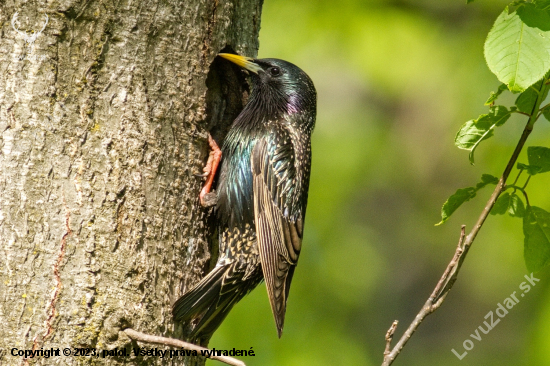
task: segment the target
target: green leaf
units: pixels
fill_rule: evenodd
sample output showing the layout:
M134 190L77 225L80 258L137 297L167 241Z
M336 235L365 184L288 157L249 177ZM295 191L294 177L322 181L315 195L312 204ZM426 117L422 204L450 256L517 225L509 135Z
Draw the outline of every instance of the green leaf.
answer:
M527 3L517 9L517 12L522 21L528 26L533 28L537 28L543 31L550 31L550 13L547 11L542 9L531 3Z
M521 218L525 216L525 207L521 198L516 194L512 194L511 197L510 204L507 211L508 211L509 215L513 217L519 217Z
M534 174L547 172L550 171L550 148L539 146L529 146L527 152L528 158L530 166L534 166L540 168L535 172L530 174L534 175Z
M521 199L518 195L514 193L510 194L506 192L501 194L497 200L490 213L493 215L502 215L506 213L513 217L524 217L525 212L525 208Z
M481 182L474 187L470 187L459 189L452 195L451 195L443 205L441 212L441 216L442 220L435 225L438 226L442 224L447 221L454 211L464 203L475 197L478 190L484 187L489 184L497 184L499 180L498 178L488 174L483 174L482 177Z
M452 195L448 199L444 204L441 211L441 221L435 225L437 226L443 224L452 214L459 207L464 203L468 201L476 196L477 189L472 187L465 188L459 189Z
M550 121L550 108L547 108L543 110L543 114L547 121Z
M467 4L471 3L475 0L467 0Z
M510 204L510 193L507 192L500 195L500 196L491 210L491 215L503 215L508 211L508 207Z
M531 175L535 175L535 174L539 173L542 168L539 166L533 166L521 163L517 163L517 169L522 170L526 170L527 173Z
M482 174L481 181L481 182L476 185L476 188L479 189L489 184L493 184L495 185L499 182L499 178L489 174Z
M538 97L540 87L542 80L536 83L527 89L519 95L515 102L518 110L527 114L531 114L536 101Z
M480 126L476 125L475 120L470 120L465 123L460 129L455 137L455 144L458 148L471 151L479 142L492 136L493 134L492 125L486 126L484 125Z
M511 113L505 106L494 106L490 108L489 113L481 115L475 120L470 120L463 125L455 137L455 144L458 148L470 151L469 157L471 164L474 164L474 154L475 150L481 141L490 138L493 134L493 129L504 124L509 118Z
M536 0L534 3L537 8L543 10L550 10L550 0Z
M550 213L538 207L533 206L527 208L523 221L524 243L524 257L526 265L529 271L535 272L540 270L550 264Z
M507 7L498 17L488 35L484 49L485 58L490 69L500 81L508 85L509 90L513 92L522 92L537 81L541 79L550 68L550 32L539 28L541 20L536 14L543 11L535 8L532 4L523 4L516 11L509 14Z
M508 192L501 194L495 203L492 209L491 210L490 214L495 215L502 215L506 213L510 204L511 196Z
M493 104L504 90L507 90L507 85L505 84L501 84L498 88L496 92L491 92L489 97L485 103L485 105L489 105Z

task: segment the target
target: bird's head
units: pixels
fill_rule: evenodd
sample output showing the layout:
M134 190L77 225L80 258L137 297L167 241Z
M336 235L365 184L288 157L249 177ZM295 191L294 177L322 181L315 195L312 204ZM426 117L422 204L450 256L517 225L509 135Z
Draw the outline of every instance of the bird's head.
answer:
M220 56L251 72L252 88L251 101L266 104L271 108L272 107L281 112L290 114L306 112L315 113L316 105L316 92L313 83L307 74L298 67L291 63L280 59L254 59L233 54L221 53Z

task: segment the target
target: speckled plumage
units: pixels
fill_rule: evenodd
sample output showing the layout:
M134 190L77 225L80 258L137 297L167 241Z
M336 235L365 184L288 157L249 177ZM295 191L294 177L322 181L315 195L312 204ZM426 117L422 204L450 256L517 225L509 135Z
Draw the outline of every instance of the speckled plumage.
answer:
M196 338L209 337L219 326L234 304L265 279L269 297L279 336L282 332L289 289L301 248L308 193L311 159L311 147L310 138L314 127L316 112L316 93L312 81L301 69L285 61L276 59L264 59L256 60L242 58L235 62L252 71L252 93L246 106L234 122L223 144L221 170L216 189L218 197L216 209L220 236L219 258L215 268L201 281L174 304L174 316L176 320L199 319L190 337Z

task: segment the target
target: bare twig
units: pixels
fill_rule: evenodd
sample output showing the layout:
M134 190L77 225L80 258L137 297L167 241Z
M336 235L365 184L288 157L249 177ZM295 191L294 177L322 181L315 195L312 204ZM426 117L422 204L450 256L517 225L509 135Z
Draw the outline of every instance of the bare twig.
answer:
M149 343L157 344L186 349L186 350L197 351L197 353L203 352L205 353L205 357L225 363L229 365L238 366L246 366L244 362L234 358L226 356L218 356L213 353L209 356L206 356L206 352L207 350L209 355L211 351L209 349L190 343L182 341L178 339L156 336L142 333L129 328L123 330L129 337L135 340L144 342Z
M390 328L388 330L385 337L386 343L386 347L384 352L384 356L388 355L390 353L391 349L391 344L395 330L396 330L398 323L398 322L396 319L392 324Z
M534 124L539 116L538 111L543 100L542 96L546 94L545 88L548 88L548 83L541 83L541 87L538 91L538 97L529 116L527 123L512 155L497 185L485 207L471 231L466 237L465 232L465 225L462 226L458 246L453 257L431 295L413 321L390 352L392 338L387 336L391 331L392 336L395 331L396 321L392 324L386 335L386 352L385 350L382 366L390 366L424 319L427 316L439 308L456 280L459 271L469 249L499 196L505 188L505 184L529 135L532 132Z
M464 257L467 251L465 247L465 225L462 225L460 238L454 255L430 296L414 320L409 326L394 348L390 352L391 346L391 338L388 339L388 334L393 334L397 325L397 320L395 320L386 335L386 348L383 366L390 365L413 334L424 319L426 317L440 307L443 301L455 282Z

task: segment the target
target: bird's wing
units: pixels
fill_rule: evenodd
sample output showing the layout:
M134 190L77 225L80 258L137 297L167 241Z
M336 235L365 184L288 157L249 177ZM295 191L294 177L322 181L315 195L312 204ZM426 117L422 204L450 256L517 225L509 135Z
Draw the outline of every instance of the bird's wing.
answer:
M295 164L296 158L290 135L285 129L259 139L253 150L251 161L253 176L254 208L256 230L261 263L272 310L280 337L282 332L286 307L286 302L294 269L298 259L301 247L303 230L303 200L301 187L297 183L298 175Z

